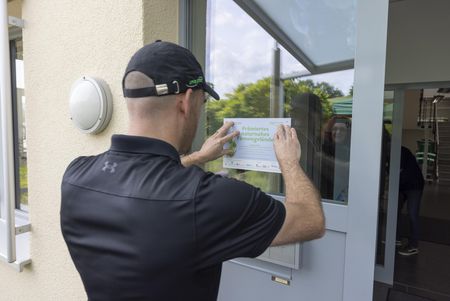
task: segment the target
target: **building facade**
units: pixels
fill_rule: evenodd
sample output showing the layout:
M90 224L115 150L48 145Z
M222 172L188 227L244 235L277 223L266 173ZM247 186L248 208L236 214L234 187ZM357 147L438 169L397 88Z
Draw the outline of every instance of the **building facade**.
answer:
M16 185L16 198L26 191L26 201L15 201L16 225L22 217L32 230L15 236L15 263L21 260L27 264L0 263L0 300L86 300L86 295L62 237L59 223L60 185L63 173L71 160L77 156L101 153L109 147L111 134L127 132L127 113L121 86L122 76L129 58L140 47L157 39L178 43L190 48L200 61L205 64L206 74L224 94L236 93L234 84L253 83L265 78L270 89L262 115L241 117L283 117L284 111L270 109L277 103L293 103L301 96L289 91L289 80L294 86L308 79L313 83L327 82L342 90L351 87L352 92L344 91L333 96L352 96L351 115L346 117L333 113L333 103L329 102L328 113L321 113L320 121L351 119L351 139L345 147L335 149L334 154L348 152L344 163L325 170L325 163L315 169L315 148L305 152L321 189L327 222L327 233L323 239L283 249L275 249L259 259L240 259L224 264L219 300L372 300L374 280L393 285L394 270L396 205L398 181L391 177L383 183L383 128L389 118L392 129L391 175L399 171L399 152L402 141L402 124L408 104L405 95L407 89L441 88L450 83L450 61L446 57L450 49L450 44L446 38L450 24L445 15L450 6L445 0L370 1L366 0L343 1L341 6L318 1L324 5L316 7L307 1L240 1L172 0L94 1L8 0L6 13L24 21L14 47L21 57L16 56L16 64L23 64L23 85L12 90L24 105L15 124L24 125L26 134L18 135L16 156L22 151L26 166L26 187L20 185L20 163L12 180ZM102 79L111 91L114 109L110 125L98 135L84 134L74 127L69 110L69 98L72 84L84 75ZM245 68L245 62L260 60L255 48L265 48L268 59L262 65L268 70L255 77L250 73L239 75L238 68ZM258 181L270 192L283 200L283 189L274 177L259 174L246 179ZM241 55L246 61L236 58L237 65L220 65L220 55L232 57L233 51L225 48L222 39L237 40ZM208 134L212 114L204 113L194 147L198 147ZM246 44L251 44L252 33L265 31L261 44L250 47L249 57L245 56ZM222 86L220 80L231 76L228 71L249 80ZM277 70L277 51L281 51L281 62L295 62L299 67ZM296 16L288 12L305 8L305 23L296 23ZM305 40L299 39L289 28L302 32L305 27L310 27ZM333 182L331 190L325 187L323 174L332 173ZM323 16L325 7L330 19L342 20L340 24L316 20ZM312 138L322 136L323 128L314 133L310 123L305 130ZM424 133L416 131L404 134L413 142ZM2 220L7 209L8 195L2 194ZM3 130L2 151L10 146ZM379 229L380 211L384 212L384 230ZM386 192L386 204L380 205L380 191ZM242 26L239 32L229 32L231 25ZM387 244L378 246L380 231ZM9 34L17 31L18 26L9 25ZM2 234L2 243L10 233L4 228ZM312 111L308 111L307 118L317 118ZM10 175L3 168L3 182ZM386 106L390 104L390 117L386 117ZM383 254L381 262L377 256L377 248ZM6 243L0 253L8 254ZM246 34L249 27L259 30ZM320 34L321 30L331 30L326 34ZM319 128L325 124L316 120ZM293 108L289 116L295 118ZM274 89L284 89L284 94ZM284 88L278 86L282 80Z

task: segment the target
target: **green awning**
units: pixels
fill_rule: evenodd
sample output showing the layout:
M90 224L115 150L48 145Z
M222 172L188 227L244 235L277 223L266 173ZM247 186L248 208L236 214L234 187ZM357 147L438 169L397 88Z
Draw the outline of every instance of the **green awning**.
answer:
M327 100L331 103L332 109L332 111L334 115L344 115L351 116L352 114L352 103L353 99L352 96L348 96L344 97L340 97L329 99Z
M327 100L331 103L332 109L332 111L334 115L343 116L351 116L352 114L352 107L353 97L351 96L343 96L345 97L340 97L329 99ZM388 103L384 105L384 120L387 121L392 121L393 104L392 103Z

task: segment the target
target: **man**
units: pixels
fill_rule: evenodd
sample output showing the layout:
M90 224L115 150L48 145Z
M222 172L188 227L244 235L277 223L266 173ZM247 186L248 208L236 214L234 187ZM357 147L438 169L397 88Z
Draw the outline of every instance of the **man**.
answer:
M421 169L420 168L415 157L408 148L401 146L401 152L400 175L399 191L398 220L400 219L400 215L405 202L407 203L408 217L409 217L410 233L407 245L401 247L398 253L404 256L411 256L419 253L418 245L419 235L419 217L420 205L424 187L424 181ZM397 236L399 239L399 228L397 231Z
M123 87L129 114L128 135L113 135L110 150L96 156L76 158L67 168L62 185L61 228L72 258L84 284L89 300L150 300L175 301L217 300L222 262L237 257L257 257L270 245L278 245L319 238L324 234L324 218L318 193L299 166L300 147L295 131L288 127L279 127L274 139L274 146L286 185L286 200L284 205L252 186L245 183L206 172L195 165L224 156L223 145L239 133L226 134L233 124L226 124L204 143L200 151L187 155L193 141L202 107L205 101L205 92L219 100L217 93L205 83L202 69L192 54L186 49L171 43L158 41L140 49L129 62L123 80Z

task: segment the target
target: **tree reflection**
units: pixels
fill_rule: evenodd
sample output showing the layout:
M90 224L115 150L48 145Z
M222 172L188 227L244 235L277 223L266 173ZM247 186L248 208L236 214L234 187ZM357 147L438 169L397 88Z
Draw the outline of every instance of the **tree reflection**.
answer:
M351 106L349 115L336 114L333 110L333 98L342 98L343 92L326 82L315 83L311 80L288 79L283 81L284 99L284 116L291 117L292 125L296 130L302 146L302 158L300 163L305 171L321 192L323 198L345 202L347 201L349 157L350 152ZM225 95L224 100L207 102L206 110L207 122L206 133L208 137L212 134L223 124L223 118L268 118L270 106L270 78L264 78L252 83L238 85L233 92ZM217 172L246 181L268 192L277 193L283 193L281 184L278 191L271 191L270 178L271 174L262 172L233 170L223 170L221 159L209 163L206 167L209 171Z

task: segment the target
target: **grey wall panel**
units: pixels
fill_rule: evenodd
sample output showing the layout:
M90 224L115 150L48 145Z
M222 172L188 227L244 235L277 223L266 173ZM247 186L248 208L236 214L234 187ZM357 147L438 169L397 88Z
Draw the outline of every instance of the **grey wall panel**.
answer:
M289 286L274 282L271 278L271 274L230 262L224 263L219 294L219 301L267 301L280 300L284 301L315 300L342 301L343 290L345 247L345 243L346 237L345 233L328 230L322 239L303 244L302 263L300 270L292 270L292 279Z
M390 84L399 83L412 83L429 82L448 81L450 74L450 61L448 57L450 50L450 39L448 39L448 33L450 26L450 20L447 15L450 10L450 1L446 0L408 0L408 1L392 1L389 6L389 16L387 49L386 68L386 83Z

